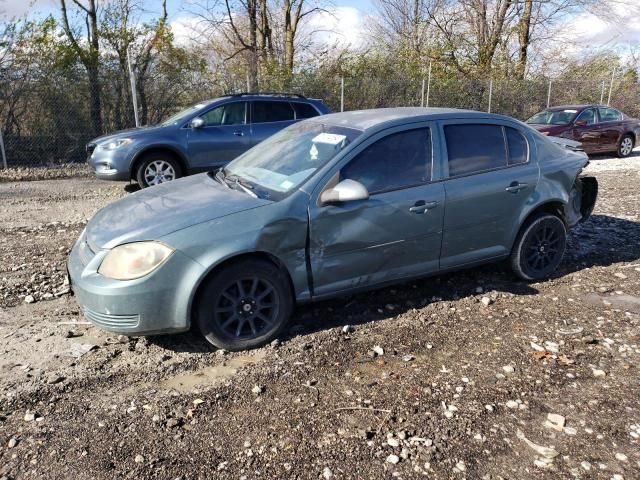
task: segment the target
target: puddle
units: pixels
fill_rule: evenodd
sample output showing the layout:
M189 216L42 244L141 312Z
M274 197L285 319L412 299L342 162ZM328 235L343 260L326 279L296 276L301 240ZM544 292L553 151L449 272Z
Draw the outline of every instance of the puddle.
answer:
M602 296L592 293L585 296L585 302L594 305L609 305L622 310L640 313L640 297L633 296L624 294L620 295Z
M235 375L241 369L246 366L261 363L264 359L265 353L261 351L257 351L252 355L246 355L230 358L221 364L214 366L206 367L191 373L179 375L165 380L161 385L163 388L170 389L185 393L190 392L197 386L203 386L210 387L219 384Z

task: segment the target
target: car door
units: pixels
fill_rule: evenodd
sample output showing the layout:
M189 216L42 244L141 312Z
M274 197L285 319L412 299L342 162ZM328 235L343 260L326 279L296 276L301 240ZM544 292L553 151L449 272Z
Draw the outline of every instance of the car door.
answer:
M572 132L573 139L581 143L586 152L594 152L600 150L600 142L601 132L599 126L597 113L595 108L587 108L581 112L574 121Z
M601 143L602 150L607 151L617 151L619 138L622 132L622 113L615 109L608 107L599 107L598 111L600 119Z
M443 143L442 149L446 152L444 164L448 178L444 183L446 199L440 267L446 269L457 267L488 259L503 257L510 253L512 241L519 226L518 221L521 212L535 190L539 175L539 169L534 157L530 154L527 133L514 125L508 126L489 121L452 122L441 123Z
M256 100L251 102L251 139L252 145L256 144L295 122L295 112L290 102L274 100Z
M243 153L251 147L250 130L247 120L247 101L237 101L220 105L198 116L205 122L200 128L189 128L188 137L188 143L189 159L193 170L204 170L224 165Z
M436 271L438 267L444 207L444 189L442 183L431 182L434 153L431 125L422 123L410 128L398 128L379 133L361 146L330 176L336 181L350 179L358 181L368 189L370 197L366 200L323 205L317 201L322 190L316 191L309 208L310 226L309 252L314 292L316 297Z

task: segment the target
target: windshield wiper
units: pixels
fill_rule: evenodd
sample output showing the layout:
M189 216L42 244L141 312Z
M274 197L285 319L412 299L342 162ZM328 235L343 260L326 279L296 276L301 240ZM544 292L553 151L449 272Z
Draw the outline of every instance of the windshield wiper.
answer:
M259 196L252 191L256 188L241 177L231 174L233 175L224 175L225 181L233 182L232 184L240 188L247 193L256 198Z
M223 166L216 171L214 175L214 179L218 181L220 183L228 188L231 188L229 184L227 183L225 177L226 177Z

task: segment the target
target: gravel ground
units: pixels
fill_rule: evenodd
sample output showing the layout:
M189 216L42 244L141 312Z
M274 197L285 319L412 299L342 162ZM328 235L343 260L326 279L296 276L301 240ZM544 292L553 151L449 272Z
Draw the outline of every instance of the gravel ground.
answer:
M600 198L592 218L572 231L568 252L556 277L531 285L517 281L502 264L427 279L369 293L298 308L288 333L269 347L237 354L213 351L194 334L132 339L105 333L85 323L63 280L65 256L86 221L97 209L125 194L124 184L100 182L87 177L19 182L3 179L0 186L0 479L92 479L331 478L640 479L640 192L640 150L634 157L624 160L599 158L589 165L600 181Z

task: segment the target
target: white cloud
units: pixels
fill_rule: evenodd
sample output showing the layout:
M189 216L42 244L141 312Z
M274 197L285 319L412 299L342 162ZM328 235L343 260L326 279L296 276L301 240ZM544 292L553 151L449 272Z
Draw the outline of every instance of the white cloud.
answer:
M177 45L185 47L193 43L194 35L197 35L201 19L191 15L183 15L170 22L170 27Z
M640 44L640 6L625 5L614 2L608 16L601 16L586 12L578 15L569 21L566 27L571 39L575 44L589 48L596 47L614 48L621 45Z
M330 45L335 45L357 47L362 45L366 36L364 17L362 13L356 8L348 6L338 6L326 12L319 12L310 18L307 27L310 31L316 31L316 42L324 43Z
M0 18L4 17L5 18L19 17L27 14L31 15L37 12L48 12L55 8L56 4L54 0L0 0Z

